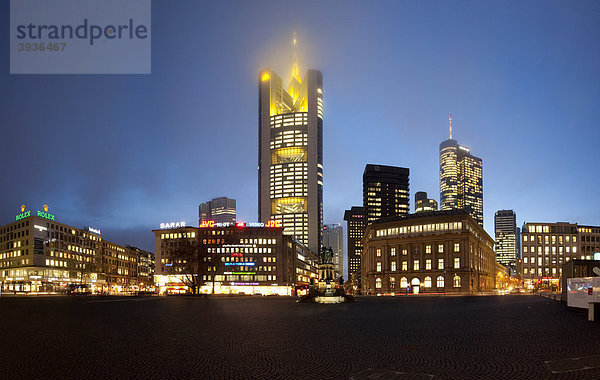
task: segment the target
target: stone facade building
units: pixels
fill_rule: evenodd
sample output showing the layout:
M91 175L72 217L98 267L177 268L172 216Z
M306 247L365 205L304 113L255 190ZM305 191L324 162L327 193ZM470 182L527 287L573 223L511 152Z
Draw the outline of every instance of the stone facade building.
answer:
M363 239L364 247L362 258L362 286L363 294L416 293L465 293L494 290L495 286L495 255L493 249L494 241L477 222L465 210L452 210L408 215L407 217L382 220L366 227L365 234Z

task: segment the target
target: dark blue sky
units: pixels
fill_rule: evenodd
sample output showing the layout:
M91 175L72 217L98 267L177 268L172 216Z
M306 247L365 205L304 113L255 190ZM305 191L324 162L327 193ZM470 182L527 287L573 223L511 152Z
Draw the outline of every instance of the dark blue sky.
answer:
M9 1L2 2L0 101L2 180L0 224L11 223L23 202L35 209L47 202L58 221L77 226L91 225L102 229L106 239L154 250L152 232L161 222L182 220L196 224L198 203L220 195L237 199L239 220L257 220L257 77L259 69L270 66L285 77L291 67L290 35L296 30L301 52L301 72L311 67L323 71L325 112L324 123L325 223L342 222L344 208L362 204L362 173L366 162L410 167L411 210L415 191L423 190L439 200L438 144L448 136L447 115L453 112L454 137L484 161L484 227L493 236L493 213L499 209L515 209L519 221L568 221L600 225L599 174L600 144L600 3L596 1L541 1L521 2L483 1L339 2L226 1L222 2L154 1L152 13L152 75L9 75Z

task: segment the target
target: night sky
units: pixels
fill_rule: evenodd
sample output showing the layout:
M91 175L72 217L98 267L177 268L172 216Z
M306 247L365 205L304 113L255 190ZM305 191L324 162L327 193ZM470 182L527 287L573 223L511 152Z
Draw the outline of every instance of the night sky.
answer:
M493 214L499 209L515 209L519 226L525 221L568 221L600 226L600 146L600 1L438 1L316 2L248 1L201 2L180 0L152 2L152 75L9 75L9 1L1 2L0 102L2 179L0 225L13 222L22 202L35 210L47 203L59 222L81 227L88 225L102 229L105 239L154 251L153 232L161 222L180 221L197 224L199 202L224 195L237 200L238 219L249 222L257 220L258 71L269 66L287 79L292 65L291 34L297 32L301 73L310 67L322 71L324 82L324 223L341 223L345 209L362 203L362 173L367 162L410 167L411 212L414 206L414 192L422 190L439 201L439 142L448 138L448 113L453 112L453 137L484 161L484 228L493 236Z

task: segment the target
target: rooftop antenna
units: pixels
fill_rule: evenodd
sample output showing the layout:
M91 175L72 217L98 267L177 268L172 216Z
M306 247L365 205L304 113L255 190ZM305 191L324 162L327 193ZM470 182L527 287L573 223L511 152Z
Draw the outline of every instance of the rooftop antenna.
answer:
M449 127L450 139L452 139L452 115L453 114L449 113Z

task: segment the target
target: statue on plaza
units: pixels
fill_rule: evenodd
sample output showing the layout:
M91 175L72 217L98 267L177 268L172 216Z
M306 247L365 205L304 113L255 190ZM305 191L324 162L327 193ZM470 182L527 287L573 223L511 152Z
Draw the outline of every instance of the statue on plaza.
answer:
M319 256L322 265L323 264L333 264L333 252L332 248L322 247Z

